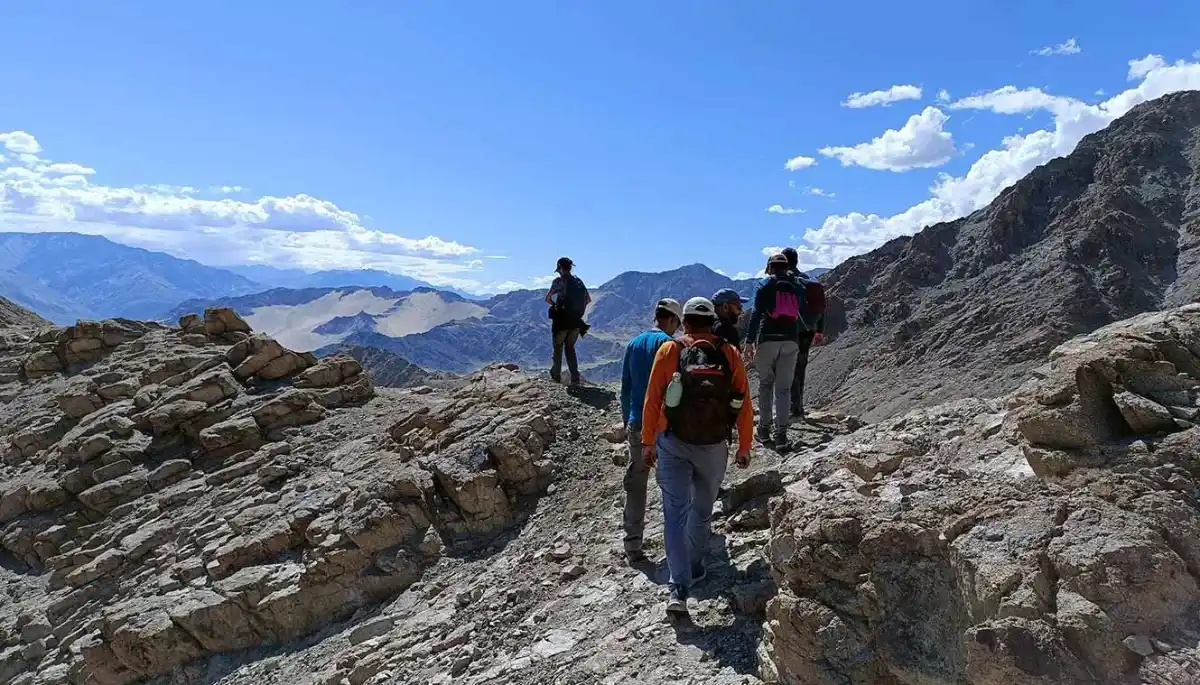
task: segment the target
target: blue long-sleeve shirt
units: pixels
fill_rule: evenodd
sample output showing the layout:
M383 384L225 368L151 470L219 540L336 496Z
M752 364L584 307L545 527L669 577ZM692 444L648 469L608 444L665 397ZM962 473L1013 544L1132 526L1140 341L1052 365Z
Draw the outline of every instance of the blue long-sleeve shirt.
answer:
M639 426L642 420L643 406L655 357L662 344L673 339L662 330L656 328L644 332L635 337L627 344L624 356L621 395L622 416L629 426Z

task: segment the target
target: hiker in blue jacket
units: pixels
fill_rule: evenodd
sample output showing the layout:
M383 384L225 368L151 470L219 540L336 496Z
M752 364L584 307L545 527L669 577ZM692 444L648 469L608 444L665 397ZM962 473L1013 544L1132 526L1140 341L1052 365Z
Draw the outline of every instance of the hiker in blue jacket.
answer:
M643 547L649 468L642 457L642 420L645 397L655 357L661 345L672 339L681 326L682 308L678 301L665 297L656 304L654 312L655 326L633 338L627 345L624 354L621 393L622 418L627 430L628 458L623 482L625 497L623 524L625 553L630 563L640 563L646 560Z
M575 347L579 337L585 334L588 327L584 320L587 307L591 301L590 295L582 280L572 273L574 263L569 257L562 257L557 261L556 271L558 275L553 281L545 299L550 308L549 315L552 321L553 359L550 374L555 383L561 383L562 356L565 350L572 385L578 385L581 381Z
M787 430L790 419L791 389L798 356L798 338L800 327L800 312L803 305L804 290L790 274L787 257L782 254L774 254L768 260L766 277L759 282L754 297L754 308L747 332L746 353L748 361L754 362L759 375L759 422L756 436L765 446L772 446L781 453L790 450Z

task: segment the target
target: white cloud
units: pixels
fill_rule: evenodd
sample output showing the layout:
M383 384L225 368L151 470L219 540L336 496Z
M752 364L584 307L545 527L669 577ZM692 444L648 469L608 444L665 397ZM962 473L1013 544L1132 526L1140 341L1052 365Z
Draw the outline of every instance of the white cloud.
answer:
M1070 153L1084 136L1101 129L1137 105L1172 92L1200 89L1200 63L1181 61L1171 65L1164 64L1148 71L1141 83L1096 105L1065 97L1051 95L1035 88L1019 89L1009 86L981 95L962 99L950 106L955 109L984 109L1003 114L1025 114L1040 110L1049 111L1054 117L1054 128L1005 138L1002 147L985 153L960 177L941 176L931 189L931 197L896 215L884 216L855 212L827 217L821 226L806 230L803 241L810 249L801 251L801 265L806 268L835 265L850 257L870 250L895 237L912 234L929 225L959 218L987 205L1004 189L1050 159Z
M247 190L245 187L236 185L225 185L221 186L214 186L210 189L212 192L224 194L233 194L242 192Z
M40 166L36 169L42 173L66 175L91 175L95 173L95 170L75 163L54 163Z
M817 163L815 158L800 155L792 158L787 161L785 165L785 170L790 171L797 171L814 165Z
M907 100L916 100L922 98L922 89L914 85L894 85L885 90L878 90L865 93L857 92L850 94L841 106L851 108L863 108L875 106L889 106L895 102Z
M811 195L829 198L833 198L837 195L833 192L827 191L821 188L817 187L807 187L807 193Z
M807 210L795 208L788 208L778 204L773 204L766 209L767 212L783 215L802 214Z
M753 273L745 271L741 271L732 276L732 280L747 280L765 275L765 270L761 270L757 273Z
M10 152L21 154L35 154L41 151L40 145L34 137L26 132L22 131L11 131L13 132L0 133L0 145L3 145Z
M282 197L265 196L252 200L198 198L196 187L159 184L125 187L107 186L89 181L95 170L80 164L43 159L36 154L42 149L35 137L23 131L0 133L0 143L18 158L0 160L0 231L75 232L103 235L120 242L217 265L253 263L313 269L344 268L376 268L410 275L432 283L471 290L481 286L477 280L462 277L483 268L483 261L464 259L478 254L478 249L436 236L408 237L364 226L359 216L328 201L304 194ZM239 186L221 186L234 191Z
M1043 47L1030 52L1040 56L1069 55L1077 54L1082 51L1077 42L1076 38L1072 37L1064 43L1056 45Z
M936 96L937 102L942 103L946 103L950 102L952 98L950 94L945 88L939 90Z
M1168 66L1162 56L1154 54L1150 54L1142 58L1129 61L1129 68L1127 76L1128 80L1133 81L1145 78L1150 72Z
M873 140L850 147L826 147L819 150L820 154L838 159L844 166L856 165L875 170L906 171L911 169L935 167L946 163L957 153L951 134L943 130L943 125L949 118L937 107L927 107L924 111L911 117L900 130L890 129Z
M529 280L534 287L547 287L559 276L556 274L545 275L547 276L533 277Z

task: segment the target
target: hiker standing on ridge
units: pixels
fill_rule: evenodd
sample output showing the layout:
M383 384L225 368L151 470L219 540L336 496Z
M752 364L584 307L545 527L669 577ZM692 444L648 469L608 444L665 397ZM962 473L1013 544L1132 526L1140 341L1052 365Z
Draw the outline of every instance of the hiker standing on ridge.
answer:
M809 353L812 347L822 345L825 321L824 315L826 304L824 286L818 281L798 269L798 253L794 248L788 247L783 250L793 277L805 290L804 301L801 308L800 327L798 338L798 355L791 388L791 417L804 419L803 396L807 365L809 361Z
M642 422L645 397L656 355L663 344L671 340L682 324L682 308L675 299L665 298L657 303L654 311L655 327L636 336L627 344L624 356L621 389L622 418L626 428L629 453L623 484L625 495L623 522L625 555L632 565L646 561L643 547L649 468L642 456Z
M733 429L736 425L739 441L735 459L740 468L748 467L754 417L746 373L737 350L714 335L712 329L717 319L714 305L706 298L691 298L682 309L685 334L681 340L661 345L654 359L643 411L642 455L647 467L657 463L657 479L662 493L665 543L670 578L667 611L672 614L686 614L690 588L707 576L705 560L709 547L713 506L726 471Z
M718 321L713 329L714 333L737 349L741 350L741 338L737 326L743 311L743 305L749 301L734 290L727 288L719 291L713 295L712 302L716 309Z
M562 257L557 262L556 271L559 275L553 281L545 299L550 308L549 315L552 321L553 355L550 373L552 379L557 383L561 383L562 356L565 350L572 386L581 383L575 346L581 334L585 334L588 328L584 320L586 309L591 301L590 295L581 279L572 274L574 263L569 257Z
M787 433L791 400L791 387L798 356L799 319L805 291L789 274L788 260L782 253L770 256L767 265L767 277L759 282L754 298L754 309L747 332L747 358L754 361L759 375L759 418L758 438L764 445L772 446L781 453L790 450Z

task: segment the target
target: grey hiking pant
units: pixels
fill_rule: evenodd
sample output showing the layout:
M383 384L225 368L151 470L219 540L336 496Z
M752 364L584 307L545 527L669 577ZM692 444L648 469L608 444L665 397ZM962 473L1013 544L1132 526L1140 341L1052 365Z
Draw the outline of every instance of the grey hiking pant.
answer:
M565 351L568 368L573 382L579 381L579 374L577 357L575 347L580 334L579 328L556 332L553 337L553 355L550 375L556 380L561 378L562 358Z
M670 582L687 587L692 585L692 567L703 562L708 551L713 507L726 471L729 456L727 444L697 445L685 443L670 435L660 434L657 439L657 479L661 490L664 515L664 535Z
M642 551L647 503L647 488L649 472L642 455L641 424L629 424L628 429L628 442L629 457L623 481L625 500L623 516L624 548L626 552Z
M774 436L785 434L790 419L791 389L799 352L799 344L794 340L761 342L757 347L756 366L759 376L759 404L760 414L758 431L764 435L771 431L772 419L774 413Z

